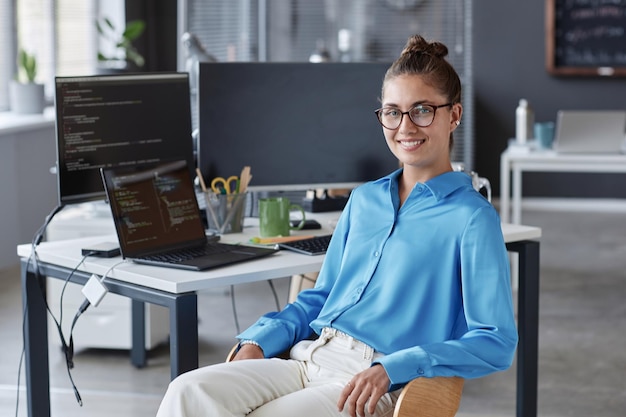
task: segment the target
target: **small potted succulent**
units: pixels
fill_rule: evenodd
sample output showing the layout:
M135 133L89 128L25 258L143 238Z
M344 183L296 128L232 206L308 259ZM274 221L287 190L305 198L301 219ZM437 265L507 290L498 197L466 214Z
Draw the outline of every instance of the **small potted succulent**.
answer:
M36 82L37 70L37 60L34 54L30 54L21 48L18 54L18 71L14 80L10 81L9 90L11 111L18 114L36 114L43 113L45 104L44 85Z

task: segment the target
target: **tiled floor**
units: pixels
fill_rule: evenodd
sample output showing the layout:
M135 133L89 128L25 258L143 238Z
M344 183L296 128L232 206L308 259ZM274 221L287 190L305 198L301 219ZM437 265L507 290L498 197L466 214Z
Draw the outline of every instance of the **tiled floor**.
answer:
M626 407L626 278L626 213L572 213L532 211L524 214L524 223L542 227L540 320L539 385L538 415L544 417L623 417ZM167 345L159 346L150 353L148 367L141 369L132 368L126 351L84 349L77 353L72 374L83 400L83 407L77 404L58 345L58 336L51 332L50 362L52 415L66 417L130 416L135 417L154 416L169 379L169 359ZM16 268L0 272L0 338L2 345L0 360L0 416L16 416L18 366L22 346L21 335L22 315L18 272ZM201 294L199 298L200 338L200 365L223 361L236 333L229 287L219 291ZM515 365L510 370L466 383L459 417L499 417L515 415ZM266 282L236 286L235 295L239 324L243 329L264 312L275 308L271 290ZM281 303L287 299L288 278L274 281ZM23 376L19 393L19 416L26 416Z

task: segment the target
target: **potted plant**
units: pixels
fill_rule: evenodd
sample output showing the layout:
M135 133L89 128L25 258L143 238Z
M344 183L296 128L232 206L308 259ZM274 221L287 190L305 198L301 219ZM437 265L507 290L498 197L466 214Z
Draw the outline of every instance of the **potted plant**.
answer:
M45 106L44 85L36 82L37 70L37 61L34 54L30 54L21 48L18 54L18 72L14 80L12 80L9 86L10 101L11 111L20 114L35 114L42 113Z
M120 36L111 20L105 17L100 21L96 21L97 30L100 35L114 46L114 52L108 56L98 50L98 61L104 70L119 70L123 71L133 69L141 69L145 64L145 60L133 44L133 41L142 35L145 29L145 22L142 20L135 20L127 22L126 27Z

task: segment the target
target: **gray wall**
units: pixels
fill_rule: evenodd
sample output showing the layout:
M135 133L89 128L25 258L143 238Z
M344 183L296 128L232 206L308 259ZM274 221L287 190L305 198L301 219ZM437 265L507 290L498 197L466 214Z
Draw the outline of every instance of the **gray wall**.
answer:
M12 118L5 117L7 124L0 129L0 210L0 269L16 265L19 261L16 251L16 245L30 242L48 214L53 210L57 203L56 177L50 174L50 168L54 166L56 157L54 123L52 117L40 118L36 116L23 116L27 125L29 120L32 125L11 128Z
M475 167L478 172L491 180L495 195L499 195L499 156L506 148L508 139L515 135L515 109L520 98L527 98L534 108L536 121L555 120L557 111L561 109L626 109L626 78L572 77L555 77L548 74L545 68L545 0L473 0L474 70L476 110L476 154ZM537 196L626 198L626 175L584 174L547 174L531 173L524 176L524 195Z

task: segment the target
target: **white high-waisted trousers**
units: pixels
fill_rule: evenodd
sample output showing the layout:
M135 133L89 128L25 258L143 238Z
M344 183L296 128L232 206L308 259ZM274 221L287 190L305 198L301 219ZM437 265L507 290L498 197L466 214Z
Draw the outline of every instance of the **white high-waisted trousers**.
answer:
M181 375L171 382L160 406L157 417L303 417L348 416L347 406L341 414L337 407L339 395L349 380L357 373L370 367L373 360L382 355L367 345L333 329L325 329L316 341L302 341L295 345L290 353L291 360L272 359L244 360L217 364L194 370ZM383 395L378 403L374 417L391 417L400 390Z

